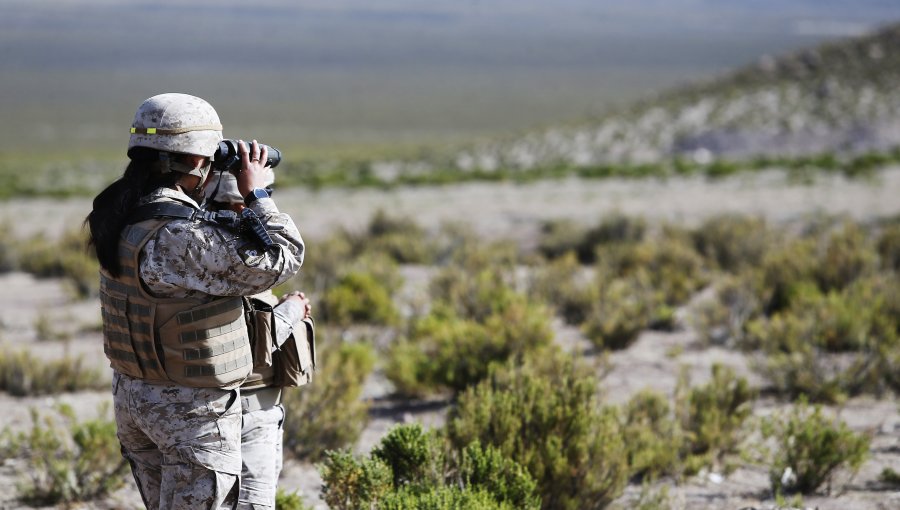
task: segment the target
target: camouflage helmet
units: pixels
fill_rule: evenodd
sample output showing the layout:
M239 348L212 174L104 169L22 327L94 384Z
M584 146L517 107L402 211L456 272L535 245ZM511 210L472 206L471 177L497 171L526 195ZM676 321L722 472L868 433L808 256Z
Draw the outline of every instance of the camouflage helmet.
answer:
M215 152L219 143L222 139L222 128L218 115L211 105L199 97L177 93L166 93L151 97L144 101L137 110L131 129L131 134L128 147L129 151L135 147L144 147L166 152L187 154L211 157Z

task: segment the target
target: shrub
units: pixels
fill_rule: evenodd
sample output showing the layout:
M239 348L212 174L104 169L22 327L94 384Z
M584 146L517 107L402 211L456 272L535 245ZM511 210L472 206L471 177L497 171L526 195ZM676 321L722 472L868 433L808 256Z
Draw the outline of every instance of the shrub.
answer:
M433 260L435 249L429 241L425 231L411 219L400 217L391 217L382 210L377 210L370 221L367 230L367 236L359 239L361 250L383 252L400 264L426 264Z
M780 249L772 250L764 256L760 270L761 275L754 283L763 305L763 309L766 314L772 314L788 307L797 289L814 282L814 275L818 269L818 259L816 251L816 244L814 239L799 239L788 243Z
M399 392L409 395L425 394L444 387L459 392L485 378L494 366L512 359L517 359L550 343L552 338L548 311L542 306L528 302L524 296L513 293L498 304L492 314L479 321L459 317L445 305L438 305L424 318L413 324L408 339L394 343L390 348L387 375Z
M776 494L797 493L810 494L829 481L838 469L846 469L852 473L856 473L868 455L869 441L868 437L854 433L842 422L836 424L822 415L820 407L816 406L811 412L802 398L787 417L764 419L762 430L765 438L776 438L776 447L769 460L771 487Z
M426 491L419 492L409 489L403 489L387 494L377 507L382 510L406 510L410 509L423 510L461 510L468 509L491 510L518 510L514 506L504 503L500 503L493 499L490 494L482 490L461 489L457 487L442 486Z
M617 350L626 348L634 342L641 331L648 328L657 318L659 299L651 287L646 273L641 272L630 277L613 279L607 283L602 283L597 301L595 302L590 315L582 328L586 336L597 348Z
M329 323L346 327L355 322L384 325L394 324L399 317L388 289L370 274L358 272L351 272L341 278L335 286L327 290L322 298L323 320Z
M11 271L16 268L16 243L13 237L13 231L11 225L5 221L0 224L0 273Z
M732 214L716 217L706 221L692 233L692 240L698 252L720 269L727 272L736 273L746 268L758 266L773 240L773 234L768 228L764 220L760 218L754 218Z
M430 283L430 293L433 301L450 307L458 316L480 322L484 321L489 316L506 307L513 300L518 298L512 285L513 281L511 266L483 267L481 262L465 264L475 267L450 266L443 269L436 274Z
M703 273L703 262L700 256L689 246L676 238L665 238L655 241L650 241L598 250L598 273L602 275L604 271L620 277L626 277L639 274L645 278L664 303L674 305L683 303L700 287L705 284L706 279Z
M372 451L372 457L382 460L391 470L394 488L406 485L434 485L441 482L443 463L440 440L434 433L427 432L418 424L393 427L388 433Z
M585 234L585 229L571 220L551 220L543 223L540 228L540 237L538 242L537 251L547 259L555 259L570 254L574 256L579 254Z
M529 285L529 295L535 299L543 301L555 307L558 314L562 316L568 324L578 325L586 321L592 307L598 296L599 289L598 285L592 285L583 268L579 264L573 252L569 253L543 266L536 268Z
M101 389L107 387L109 383L100 370L84 367L82 356L74 359L67 357L58 360L44 361L33 356L29 351L24 350L17 352L0 352L0 390L5 391L15 396L39 395L78 391L86 389Z
M329 508L336 510L354 510L364 508L373 508L392 487L391 483L392 475L389 467L381 460L377 458L356 459L352 454L346 451L327 451L325 455L325 461L319 468L323 480L322 495Z
M684 440L676 422L672 419L670 406L666 397L653 391L645 390L632 397L625 406L622 426L624 442L627 448L628 462L632 476L638 479L654 479L662 475L677 473L680 462L679 454L682 450L682 444Z
M892 270L896 272L900 272L900 224L893 224L887 226L881 233L877 241L877 250L881 260L881 267L886 270ZM0 256L1 261L3 256Z
M707 385L690 388L686 373L682 374L676 392L675 412L684 438L682 455L685 471L689 474L695 473L705 466L720 462L728 454L736 453L740 442L741 432L745 422L752 412L751 405L757 393L749 387L747 379L736 377L732 369L717 364L712 367L712 379Z
M836 402L848 395L870 392L880 394L891 388L897 389L897 370L900 364L897 348L900 344L900 314L900 292L891 278L871 277L858 280L842 291L823 294L810 285L798 286L792 307L769 318L751 321L747 327L748 344L760 347L765 357L760 367L780 393L794 397L803 393L814 401Z
M535 483L520 465L491 448L482 448L476 442L455 453L450 452L442 434L438 431L426 431L418 424L396 426L390 430L367 458L358 459L346 452L328 452L326 461L320 469L324 479L323 496L331 508L404 508L465 509L469 508L524 509L536 510L541 505L535 495Z
M32 504L48 505L86 501L105 495L122 486L128 465L121 455L114 422L101 418L84 421L77 421L71 408L61 404L57 409L61 423L51 415L42 416L32 408L32 430L13 435L4 449L14 456L26 459L30 466L27 472L27 479L22 498ZM101 406L100 415L106 414L106 408Z
M627 481L628 474L626 450L615 410L598 407L596 379L585 366L576 364L575 360L557 354L536 356L518 366L508 366L464 393L451 413L448 423L448 436L453 444L460 447L476 441L496 448L501 454L522 464L536 481L542 501L542 509L581 509L602 508L619 495Z
M635 218L617 214L613 214L595 227L588 230L579 246L577 251L579 259L582 263L589 264L596 262L598 247L607 246L618 246L638 243L644 240L647 229L646 221L641 218Z
M882 483L890 487L896 488L900 488L900 474L896 471L889 467L885 467L879 475L878 480Z
M746 280L733 277L727 277L717 283L715 298L700 305L694 316L694 324L703 339L708 343L723 345L737 345L746 349L759 347L751 345L746 339L745 330L748 321L759 317L762 313L760 301L752 286Z
M360 399L363 385L373 368L374 355L368 346L361 344L346 344L326 349L320 349L319 367L312 383L302 388L285 390L284 403L286 416L284 424L284 446L300 459L319 460L326 450L343 447L356 441L368 421L368 404Z
M82 298L99 294L99 280L98 276L99 266L95 256L87 249L87 236L80 228L66 232L58 241L50 241L41 235L34 236L20 246L18 257L20 267L23 271L33 274L38 277L59 277L64 278L71 284L77 296Z
M505 456L496 448L489 446L483 448L479 442L475 441L464 448L461 453L461 458L458 469L459 481L467 487L484 490L492 495L493 499L501 503L507 503L514 509L530 509L537 510L542 506L537 491L537 484L523 466L510 458Z
M877 262L877 254L866 238L865 234L860 227L851 223L847 223L842 230L834 233L827 240L815 276L820 288L825 291L842 289L860 277L874 272Z
M305 504L301 495L296 492L289 493L280 488L278 488L276 492L275 505L275 510L311 510L311 507Z

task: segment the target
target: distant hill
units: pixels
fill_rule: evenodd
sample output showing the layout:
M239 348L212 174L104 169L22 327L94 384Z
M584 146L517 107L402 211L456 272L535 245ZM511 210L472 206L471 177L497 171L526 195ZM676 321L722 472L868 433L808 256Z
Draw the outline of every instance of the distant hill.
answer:
M717 158L739 161L759 156L796 157L827 153L851 156L872 151L884 152L900 146L900 24L893 24L868 35L834 42L779 56L764 55L754 64L712 80L672 90L612 114L574 125L553 127L465 147L446 163L463 170L527 169L555 165L584 166L611 164L648 164L682 157L703 165Z

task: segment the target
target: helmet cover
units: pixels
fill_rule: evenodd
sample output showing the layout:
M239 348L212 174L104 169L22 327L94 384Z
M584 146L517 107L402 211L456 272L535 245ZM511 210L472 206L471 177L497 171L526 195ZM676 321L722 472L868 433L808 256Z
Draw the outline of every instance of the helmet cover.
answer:
M150 97L142 103L136 112L132 125L128 148L139 147L150 148L165 152L187 154L211 157L215 152L219 143L222 139L222 127L217 113L209 103L199 97L177 93L166 93Z

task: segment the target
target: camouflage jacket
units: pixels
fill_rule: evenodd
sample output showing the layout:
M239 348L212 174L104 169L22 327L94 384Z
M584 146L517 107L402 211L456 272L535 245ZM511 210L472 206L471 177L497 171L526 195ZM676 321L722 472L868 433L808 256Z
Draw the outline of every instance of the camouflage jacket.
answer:
M304 243L291 217L279 211L271 198L260 198L250 206L261 219L277 247L264 251L240 235L215 225L179 219L172 220L158 231L154 238L147 242L140 257L140 278L150 292L158 297L181 298L203 298L211 296L247 296L267 290L287 280L297 273L304 258ZM157 202L174 202L200 209L196 202L180 191L168 188L159 188L142 199L140 205Z

